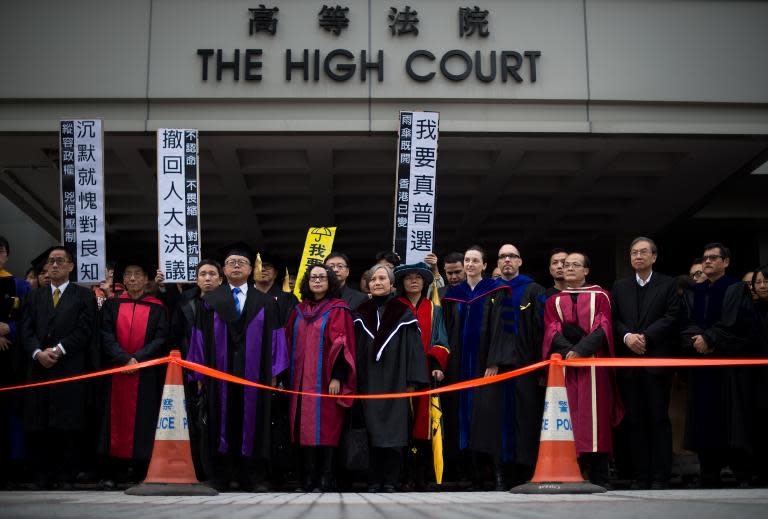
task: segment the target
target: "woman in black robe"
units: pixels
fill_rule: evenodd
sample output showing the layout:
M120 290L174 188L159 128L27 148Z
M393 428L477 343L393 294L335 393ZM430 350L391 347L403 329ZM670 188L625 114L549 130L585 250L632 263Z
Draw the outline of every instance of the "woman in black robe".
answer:
M413 391L429 384L426 356L423 347L417 319L406 305L397 299L392 292L394 277L392 270L384 265L376 265L369 271L372 299L360 306L354 321L357 346L358 393L363 394L400 393ZM391 399L366 399L361 401L370 445L369 492L394 492L398 480L403 458L403 448L408 445L410 435L408 398Z

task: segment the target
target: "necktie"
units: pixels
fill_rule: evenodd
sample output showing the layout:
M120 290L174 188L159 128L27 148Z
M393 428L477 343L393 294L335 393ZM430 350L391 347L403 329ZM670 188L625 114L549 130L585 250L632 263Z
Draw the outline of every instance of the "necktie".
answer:
M241 309L240 302L238 296L241 292L241 288L236 287L232 289L232 291L234 299L235 308L238 315L242 314L241 313Z
M54 308L58 305L61 293L60 289L56 287L53 293L53 304Z

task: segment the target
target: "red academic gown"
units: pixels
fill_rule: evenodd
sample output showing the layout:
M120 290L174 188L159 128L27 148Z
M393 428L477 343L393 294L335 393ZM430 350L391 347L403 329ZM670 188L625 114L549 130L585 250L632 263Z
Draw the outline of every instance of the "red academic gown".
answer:
M415 307L408 298L400 297L399 300L408 306L417 318L421 334L424 351L427 356L428 363L427 377L431 379L431 371L438 368L445 373L449 352L447 341L447 335L442 316L442 309L435 306L429 299L422 297ZM414 423L412 433L414 439L423 440L431 440L430 413L430 397L425 396L411 398L414 417Z
M341 382L340 395L350 395L356 392L355 337L350 308L342 299L325 299L318 303L303 301L294 308L288 320L286 330L290 359L290 386L292 390L327 394L336 361L346 363L346 376ZM290 428L291 440L305 446L337 446L343 426L345 409L352 406L352 399L322 398L291 394L290 402ZM299 437L295 438L297 410L299 414Z
M130 375L122 373L112 375L108 391L108 411L103 418L100 452L117 458L150 459L160 404L165 367L160 366L143 369ZM150 295L134 300L126 293L117 298L107 299L103 307L102 346L110 367L124 366L132 357L141 362L164 356L166 341L168 327L166 310L162 302Z
M616 386L613 368L577 367L579 368L566 368L565 380L577 453L599 452L612 453L612 430L620 421L623 415L623 411ZM594 353L594 357L614 357L610 299L609 294L598 286L594 285L575 289L568 289L547 299L544 318L543 358L548 359L553 349L553 342L557 334L563 334L563 325L573 325L579 327L586 337L600 329L604 332L605 340L599 349ZM571 294L577 294L576 304L573 303Z

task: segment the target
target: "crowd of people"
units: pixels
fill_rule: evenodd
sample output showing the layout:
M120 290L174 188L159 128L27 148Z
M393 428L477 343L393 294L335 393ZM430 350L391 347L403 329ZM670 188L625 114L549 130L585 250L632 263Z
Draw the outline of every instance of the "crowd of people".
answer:
M349 285L350 260L343 252L333 252L299 279L300 302L287 285L279 286L277 261L240 243L225 249L221 263L211 258L199 262L195 286L165 285L162 273L138 257L119 262L102 285L87 288L70 281L74 259L63 246L49 249L23 280L4 270L11 248L0 236L0 387L57 379L113 367L128 367L181 349L183 358L250 381L300 392L288 394L262 390L185 371L186 412L195 468L199 479L220 490L263 491L289 488L304 492L361 489L376 492L448 488L505 490L531 478L536 463L544 402L546 373L540 370L500 382L441 394L442 430L433 427L429 397L350 399L355 394L403 393L490 376L527 366L558 353L564 358L755 358L768 356L768 267L756 269L739 279L727 275L731 252L721 243L707 244L687 275L672 278L653 269L659 253L652 238L636 237L627 254L634 274L616 281L610 291L589 283L590 258L582 251L554 249L549 256L550 282L539 284L521 272L522 254L513 244L501 245L492 277L486 252L480 246L406 265L393 252L381 252L362 278L359 291ZM768 450L759 439L768 406L762 395L768 370L761 366L665 367L640 366L624 368L568 367L565 380L576 448L585 479L609 487L622 473L634 489L668 488L673 464L673 431L669 412L673 376L688 382L684 444L699 457L701 487L765 485ZM0 485L46 489L93 483L107 489L141 480L145 475L158 422L165 366L153 366L93 379L0 393ZM433 435L442 434L442 459L434 459ZM435 464L443 465L445 486L436 485Z

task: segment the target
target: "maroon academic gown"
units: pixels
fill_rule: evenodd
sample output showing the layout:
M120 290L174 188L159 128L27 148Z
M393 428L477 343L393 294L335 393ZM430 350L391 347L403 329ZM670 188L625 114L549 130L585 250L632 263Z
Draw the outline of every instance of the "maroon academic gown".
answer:
M623 411L616 387L613 368L578 367L566 369L565 381L577 453L599 452L612 453L612 428L618 424L623 416ZM556 334L563 334L563 325L576 325L587 335L600 329L604 332L606 340L593 357L614 357L610 299L609 294L598 286L594 285L575 289L567 289L547 299L544 318L543 358L548 359L552 348L552 344ZM570 295L574 293L578 294L575 306Z
M355 336L350 307L342 299L325 299L318 303L303 301L295 307L290 316L286 328L290 360L290 389L298 391L327 394L334 366L339 359L346 363L346 378L341 382L340 395L354 394L356 390ZM352 406L352 399L322 398L291 394L290 405L290 432L292 442L305 446L337 446L343 426L345 409ZM300 414L299 427L299 438L295 438L297 410Z

